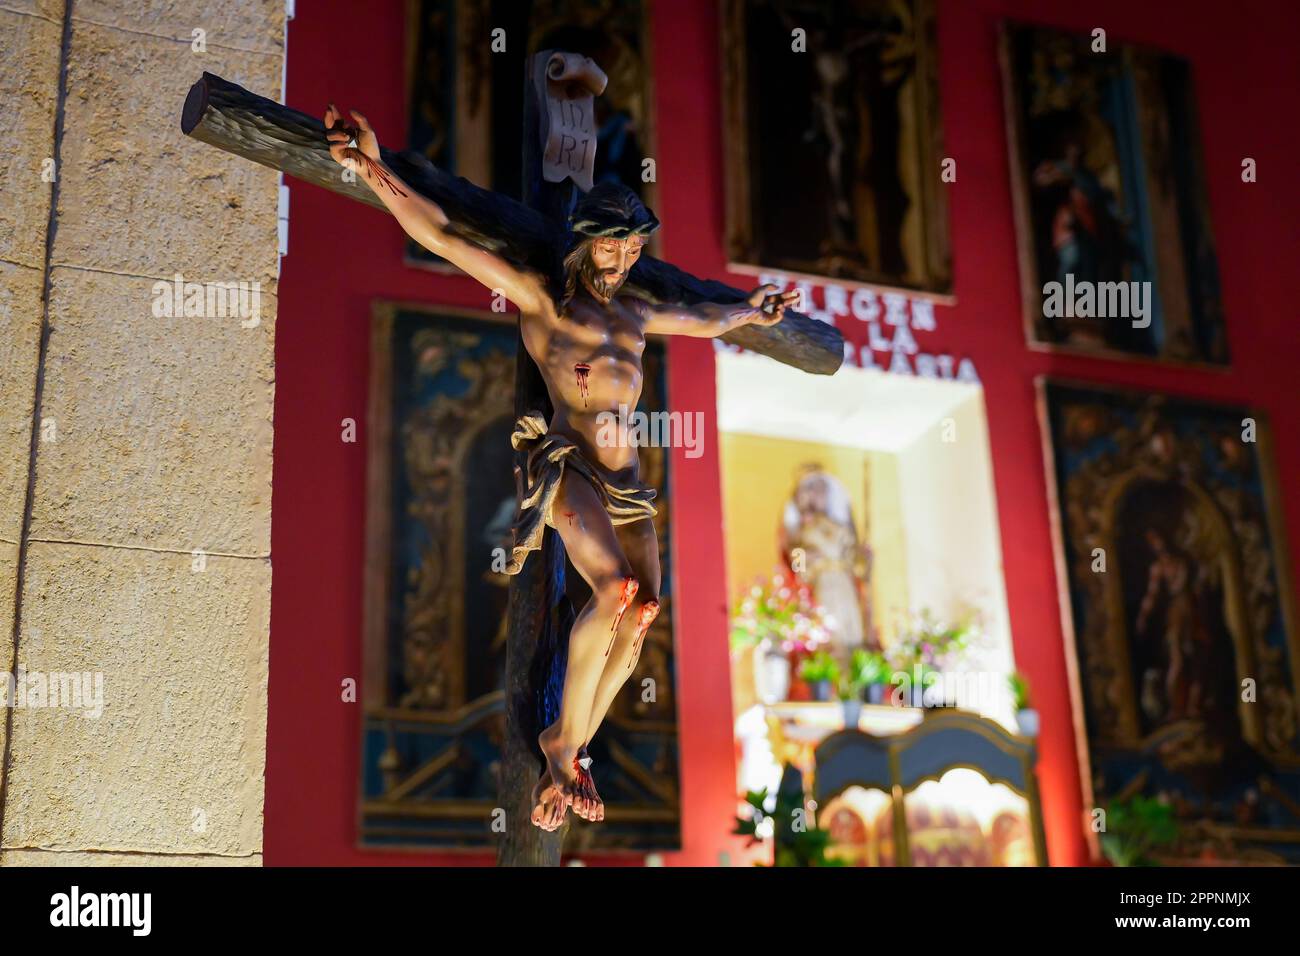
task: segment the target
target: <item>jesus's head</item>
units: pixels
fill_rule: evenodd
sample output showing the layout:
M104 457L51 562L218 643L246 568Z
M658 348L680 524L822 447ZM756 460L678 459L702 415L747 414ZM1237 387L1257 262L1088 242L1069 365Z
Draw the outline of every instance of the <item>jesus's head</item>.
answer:
M576 242L565 257L563 307L576 292L579 282L601 302L609 302L624 283L649 237L660 224L631 189L619 183L604 182L597 185L579 201L571 220Z

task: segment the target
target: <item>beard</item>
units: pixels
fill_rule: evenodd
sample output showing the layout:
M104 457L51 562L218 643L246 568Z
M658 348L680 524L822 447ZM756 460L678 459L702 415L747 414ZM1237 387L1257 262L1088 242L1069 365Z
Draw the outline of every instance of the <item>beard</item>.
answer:
M575 293L580 282L598 297L607 302L613 298L626 282L627 273L612 281L606 278L606 271L597 267L593 261L590 250L591 244L589 240L577 246L566 256L564 264L564 294L562 302L565 306Z
M581 276L590 289L601 298L607 301L611 300L626 281L626 273L611 281L606 276L606 270L598 269L589 256L582 264L580 268Z

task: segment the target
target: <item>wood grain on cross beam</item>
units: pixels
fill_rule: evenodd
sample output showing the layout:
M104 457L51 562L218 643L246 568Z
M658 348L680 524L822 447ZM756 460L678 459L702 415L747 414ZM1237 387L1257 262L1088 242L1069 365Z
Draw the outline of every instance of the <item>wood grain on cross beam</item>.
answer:
M346 181L329 153L322 121L256 94L206 71L190 90L182 112L181 131L195 139L383 210L383 202L361 180ZM566 241L559 228L525 205L444 171L413 151L395 152L381 147L383 161L412 189L439 204L463 236L516 262L547 274L552 267L555 249ZM789 310L777 326L746 326L724 335L722 340L811 373L832 375L843 361L843 337L833 326ZM708 301L723 303L743 301L748 292L714 280L702 280L662 260L643 255L630 274L625 288L653 301L689 304Z

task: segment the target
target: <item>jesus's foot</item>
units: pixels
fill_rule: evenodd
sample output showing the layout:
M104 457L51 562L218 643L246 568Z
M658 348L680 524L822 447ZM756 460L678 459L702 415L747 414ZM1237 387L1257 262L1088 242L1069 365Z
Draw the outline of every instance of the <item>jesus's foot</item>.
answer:
M551 779L549 771L543 771L533 789L531 800L533 807L530 817L532 823L545 831L553 831L559 827L564 818L566 803L561 793Z
M591 759L588 754L586 747L582 747L575 758L576 786L586 812L584 818L592 822L598 822L604 819L605 811L603 802L596 789L590 769ZM577 806L575 801L575 812L579 812Z
M561 738L558 721L542 731L538 738L539 745L547 762L549 779L558 793L564 808L572 807L581 817L586 806L580 807L574 763L577 755L577 747L568 743Z

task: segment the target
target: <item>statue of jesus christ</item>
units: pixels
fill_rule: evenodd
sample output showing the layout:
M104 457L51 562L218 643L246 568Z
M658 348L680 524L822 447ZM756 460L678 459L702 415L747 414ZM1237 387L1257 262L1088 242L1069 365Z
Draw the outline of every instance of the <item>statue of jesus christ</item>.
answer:
M532 823L547 830L557 829L569 809L590 822L604 819L604 807L593 782L586 748L639 657L644 637L659 610L660 566L653 522L655 490L640 481L637 448L628 440L611 441L603 423L622 408L636 408L643 387L642 355L648 333L714 337L747 324L775 325L796 302L798 292L779 293L776 286L761 285L741 304L658 305L619 292L658 221L628 187L601 182L580 200L571 219L572 240L559 276L545 276L518 266L462 237L439 205L408 188L382 161L377 137L363 115L351 111L353 127L331 103L324 120L332 158L364 179L412 238L519 308L523 343L543 376L555 412L548 423L538 411L517 421L511 443L529 454L509 573L518 573L529 552L539 548L546 525L558 531L571 562L591 588L592 598L577 616L571 631L559 718L538 736L547 766L533 791Z

